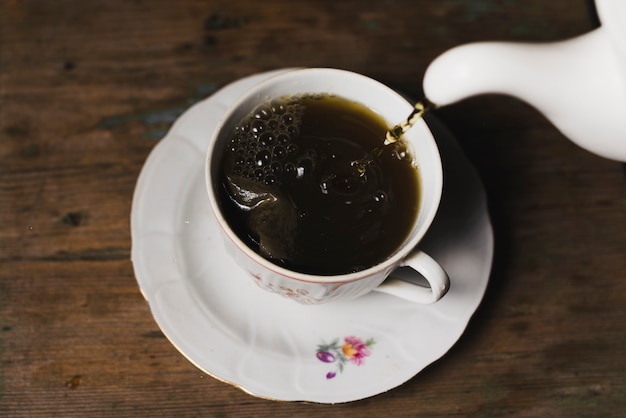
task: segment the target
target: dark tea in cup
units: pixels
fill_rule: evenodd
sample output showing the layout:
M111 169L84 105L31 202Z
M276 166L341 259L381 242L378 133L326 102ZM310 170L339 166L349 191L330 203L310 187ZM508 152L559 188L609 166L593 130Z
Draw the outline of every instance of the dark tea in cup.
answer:
M222 213L231 228L246 245L273 263L292 271L315 275L342 275L360 271L382 262L397 251L411 232L419 210L420 179L410 151L402 140L381 149L380 153L369 159L364 171L357 173L353 165L381 146L390 127L384 119L364 105L332 94L303 94L270 100L258 106L236 124L229 137L220 160L218 202Z
M424 120L409 121L412 127L401 135L401 140L385 145L387 133L415 109L403 96L376 80L348 71L326 68L284 69L260 81L253 78L245 80L249 87L222 115L211 135L206 155L205 175L209 204L225 248L236 264L262 289L304 304L319 304L353 299L372 291L385 293L415 303L426 304L438 302L451 286L448 276L439 263L418 247L436 215L443 190L443 171L436 141ZM426 280L410 282L392 276L400 266Z

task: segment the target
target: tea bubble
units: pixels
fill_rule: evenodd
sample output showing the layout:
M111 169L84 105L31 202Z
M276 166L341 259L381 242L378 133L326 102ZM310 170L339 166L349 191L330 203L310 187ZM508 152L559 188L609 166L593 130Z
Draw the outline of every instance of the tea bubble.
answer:
M277 180L276 176L275 176L271 174L264 177L264 183L267 185L272 185L276 184Z
M252 132L256 134L260 134L261 132L265 131L266 126L266 122L262 120L257 120L252 123Z
M273 162L270 167L270 172L274 174L279 174L281 173L283 169L281 164L277 162Z
M256 112L254 116L257 119L264 120L268 120L272 117L272 113L271 109L267 108L262 108Z
M285 113L286 111L286 106L280 103L272 103L270 106L271 109L273 113L277 115L281 115Z
M287 154L287 153L286 149L282 146L278 145L274 147L272 151L272 155L275 160L281 160L285 158Z
M295 176L297 170L295 164L291 162L289 162L285 164L283 168L284 173L291 176Z
M263 147L268 147L273 145L275 141L274 133L270 132L265 132L260 136L259 140L259 144Z
M286 149L288 153L288 154L292 155L297 154L298 150L298 146L296 144L292 143L291 143L287 145Z
M277 135L277 143L280 145L284 146L290 143L290 137L286 134L282 133L282 134Z
M271 161L271 154L267 150L263 149L256 154L255 161L256 166L261 167L268 165Z

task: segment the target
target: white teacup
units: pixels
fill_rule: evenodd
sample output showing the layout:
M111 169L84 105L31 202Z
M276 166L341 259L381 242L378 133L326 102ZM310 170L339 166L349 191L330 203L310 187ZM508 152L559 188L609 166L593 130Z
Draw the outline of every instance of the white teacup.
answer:
M434 139L426 124L421 119L403 136L408 145L422 184L418 212L410 232L402 245L384 261L358 272L338 275L315 275L292 271L277 265L266 259L245 244L230 227L222 213L218 199L219 187L219 162L235 126L260 104L276 98L319 93L333 94L366 106L382 117L390 127L405 119L413 110L413 106L395 91L376 81L355 73L334 69L312 68L291 70L269 78L252 88L229 109L220 121L210 141L206 161L206 181L210 204L223 235L227 250L239 265L249 273L260 287L305 304L316 304L358 297L373 290L390 294L418 303L433 303L442 298L449 288L449 277L440 265L417 247L435 217L441 198L443 183L441 159ZM425 278L420 282L399 280L393 277L393 272L400 267L408 267L416 271L415 276Z

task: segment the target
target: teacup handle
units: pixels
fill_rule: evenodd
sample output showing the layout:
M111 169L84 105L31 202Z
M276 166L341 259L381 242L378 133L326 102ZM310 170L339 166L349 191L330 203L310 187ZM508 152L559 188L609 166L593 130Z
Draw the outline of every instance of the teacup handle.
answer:
M426 304L434 303L443 297L449 289L450 283L448 275L442 267L432 258L427 254L420 250L415 250L402 261L401 267L409 267L422 275L428 282L430 287L422 286L418 284L407 282L393 277L389 277L380 285L373 290L402 298L415 303Z

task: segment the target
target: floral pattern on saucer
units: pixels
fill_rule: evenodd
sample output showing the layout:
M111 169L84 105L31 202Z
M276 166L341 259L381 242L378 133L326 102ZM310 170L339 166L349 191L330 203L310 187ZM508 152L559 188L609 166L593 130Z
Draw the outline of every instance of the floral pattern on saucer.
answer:
M368 357L371 353L371 348L375 343L374 339L369 339L365 341L355 336L349 336L344 338L344 343L340 345L339 339L335 339L329 344L323 343L318 346L316 356L319 360L325 363L337 363L336 369L327 373L325 378L330 379L335 377L338 372L342 373L345 366L350 362L358 366L363 365L365 357Z

